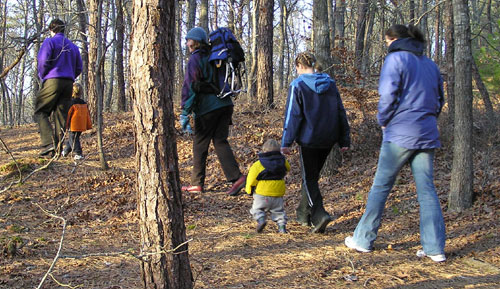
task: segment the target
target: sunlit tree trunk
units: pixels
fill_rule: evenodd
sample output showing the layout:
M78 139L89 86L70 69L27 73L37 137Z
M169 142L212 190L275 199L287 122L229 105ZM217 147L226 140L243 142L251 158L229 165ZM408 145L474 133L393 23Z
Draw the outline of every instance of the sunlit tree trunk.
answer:
M209 33L209 14L208 16L209 8L209 1L207 0L202 0L200 1L199 18L199 26L205 29L206 32Z
M260 10L258 24L258 32L259 38L257 52L257 94L258 102L261 106L265 106L271 108L274 106L273 91L273 18L274 0L260 0L259 9Z
M468 4L468 0L453 0L453 11L455 38L455 54L454 58L455 70L460 72L455 75L455 110L454 133L453 156L450 191L448 201L448 206L451 211L462 211L472 206L473 194L473 158L472 135L472 108L473 104L472 99L472 68L471 31Z
M250 70L248 76L248 101L252 101L256 94L256 77L258 56L257 51L257 41L258 33L257 26L258 28L259 8L260 2L265 0L253 0L253 7L251 17L252 21L251 38L251 65Z
M130 62L131 74L131 83L136 141L135 139L137 181L137 198L141 236L141 252L146 258L145 262L141 262L142 288L169 289L186 289L194 287L188 254L184 221L176 142L175 117L173 107L173 97L175 62L171 60L175 52L175 6L173 1L155 0L134 0L133 27Z
M84 91L88 91L88 72L89 64L88 49L87 30L88 16L84 0L76 0L78 15L79 32L79 36L81 41L80 49L82 61L82 72L79 78L79 81L83 87Z

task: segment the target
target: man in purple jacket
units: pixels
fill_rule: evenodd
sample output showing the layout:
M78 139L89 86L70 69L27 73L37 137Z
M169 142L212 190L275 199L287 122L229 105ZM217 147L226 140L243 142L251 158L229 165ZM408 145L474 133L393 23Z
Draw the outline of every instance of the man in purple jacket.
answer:
M39 127L42 148L40 152L41 156L51 155L60 148L68 111L71 105L71 99L73 83L75 79L82 72L82 62L79 50L77 46L64 36L64 29L65 25L63 21L59 19L53 19L49 25L51 37L44 40L42 45L38 54L38 74L42 82L42 86L36 98L35 109L34 115ZM51 113L55 126L53 129L49 119Z

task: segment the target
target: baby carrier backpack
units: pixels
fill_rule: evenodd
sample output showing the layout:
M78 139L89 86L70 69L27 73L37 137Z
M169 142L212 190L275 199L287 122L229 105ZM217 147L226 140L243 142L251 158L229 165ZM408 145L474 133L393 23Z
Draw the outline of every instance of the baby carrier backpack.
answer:
M244 61L244 51L234 35L229 28L222 27L215 30L209 34L209 39L211 48L209 58L209 62L214 68L214 81L219 90L216 95L220 98L224 98L228 96L235 97L241 92L246 92L242 81L246 75L246 69Z

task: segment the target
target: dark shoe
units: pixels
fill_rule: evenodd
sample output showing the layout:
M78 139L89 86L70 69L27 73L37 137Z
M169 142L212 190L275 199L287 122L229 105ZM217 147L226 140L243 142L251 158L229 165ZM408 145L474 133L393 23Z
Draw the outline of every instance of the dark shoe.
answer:
M40 156L44 156L53 155L55 151L53 145L48 145L50 146L46 146L43 148L42 149L39 154Z
M181 190L186 192L195 193L202 193L203 191L203 190L202 186L182 186Z
M323 217L317 225L315 225L312 231L314 233L324 233L327 226L333 219L328 215L327 215Z
M258 233L262 232L265 227L267 224L267 223L264 218L261 218L260 220L259 218L256 229L257 233Z
M287 233L286 226L287 225L279 225L278 228L278 232L282 234L286 234Z
M245 185L246 183L246 176L244 175L242 175L239 179L234 182L231 188L227 193L228 195L232 196L236 196Z
M303 226L308 227L312 226L310 219L310 216L302 217L304 216L297 216L296 220L299 224Z

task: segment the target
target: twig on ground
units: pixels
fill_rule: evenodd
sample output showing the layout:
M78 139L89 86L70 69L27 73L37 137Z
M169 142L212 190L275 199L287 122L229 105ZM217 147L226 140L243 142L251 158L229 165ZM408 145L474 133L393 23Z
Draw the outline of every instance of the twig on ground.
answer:
M40 289L47 278L51 273L52 269L54 268L57 261L60 256L60 254L63 245L66 228L66 220L62 217L53 214L49 212L42 208L39 204L35 203L44 213L53 218L56 218L62 220L63 224L62 232L61 237L56 255L53 260L52 263L46 273L43 277L38 286L37 289Z
M66 284L64 284L60 282L50 273L49 274L49 275L55 283L56 283L60 286L63 287L67 287L73 289L75 289L83 286L84 285L79 285L73 286Z
M1 137L0 136L0 141L2 144L5 150L10 156L11 158L14 162L19 173L19 180L23 179L22 178L22 172L17 161L10 150L5 143Z
M154 255L171 253L174 254L182 254L188 251L184 251L176 252L176 250L190 242L194 239L189 239L172 249L166 250L162 250L154 252L149 252L143 253L138 255L133 253L133 251L129 250L125 251L97 253L93 253L78 255L63 255L59 258L82 259L92 257L111 257L123 255L130 256L143 262L147 262L146 257Z

